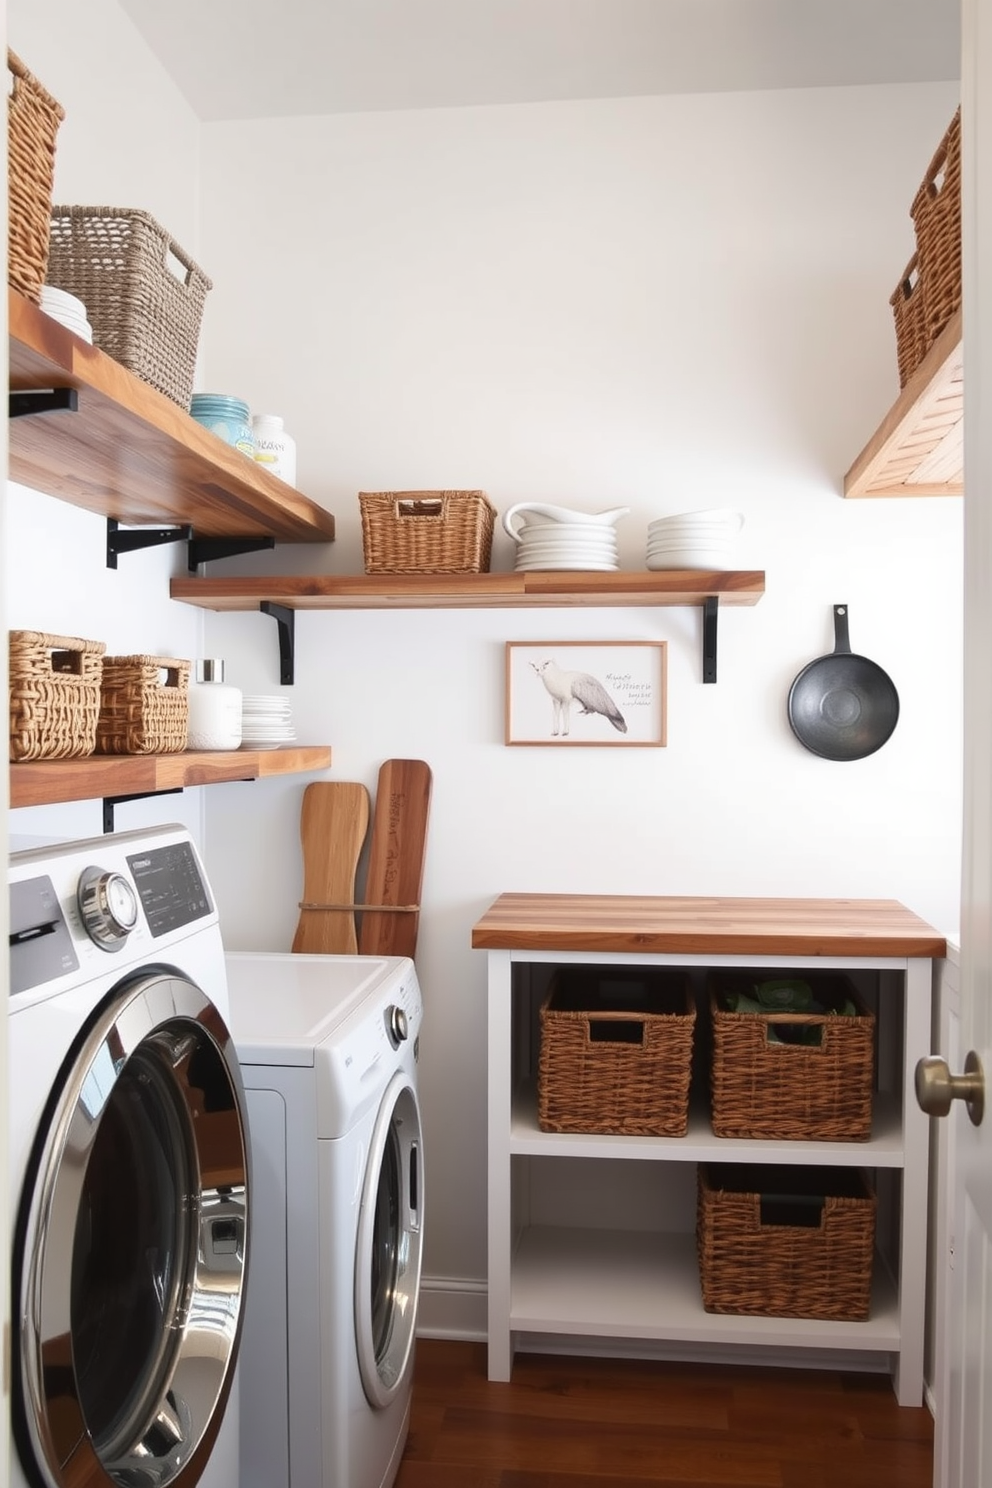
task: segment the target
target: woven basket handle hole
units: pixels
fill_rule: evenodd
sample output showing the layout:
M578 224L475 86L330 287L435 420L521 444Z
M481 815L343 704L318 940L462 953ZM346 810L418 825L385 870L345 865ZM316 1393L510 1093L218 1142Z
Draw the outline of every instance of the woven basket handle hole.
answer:
M178 687L180 683L180 673L178 668L160 668L158 674L158 679L159 685L163 687L174 688Z
M817 1229L822 1227L825 1202L823 1196L805 1195L785 1195L763 1194L760 1198L760 1222L762 1226L787 1226L793 1228L804 1228Z
M174 244L165 244L165 265L170 274L185 287L189 286L192 275L192 267L190 261L181 256Z
M621 1021L593 1019L588 1022L588 1035L590 1043L604 1043L638 1045L644 1045L644 1025L642 1021L625 1020Z
M443 502L439 499L416 501L400 501L396 503L396 514L397 518L408 517L417 517L440 518L443 512Z
M800 1046L804 1048L821 1048L823 1043L823 1024L797 1018L787 1022L777 1023L769 1023L765 1025L765 1036L767 1044Z
M51 656L51 665L53 673L68 675L82 675L82 653L77 651L52 651Z

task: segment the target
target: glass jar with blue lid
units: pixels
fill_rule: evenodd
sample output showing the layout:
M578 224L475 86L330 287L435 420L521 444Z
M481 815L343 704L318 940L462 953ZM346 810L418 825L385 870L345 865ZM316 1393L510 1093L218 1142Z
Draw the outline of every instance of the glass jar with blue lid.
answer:
M204 393L194 393L191 398L190 413L194 420L210 430L230 445L238 449L250 458L254 458L255 440L250 420L249 406L246 401L228 395Z

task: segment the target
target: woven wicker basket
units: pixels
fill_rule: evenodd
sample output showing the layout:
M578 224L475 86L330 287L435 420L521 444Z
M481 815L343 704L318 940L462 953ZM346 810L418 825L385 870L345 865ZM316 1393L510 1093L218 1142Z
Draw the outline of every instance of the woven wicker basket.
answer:
M926 330L926 350L932 345L961 303L961 147L960 132L961 114L959 107L947 129L912 203L911 212L915 226L920 275L924 285L924 311Z
M104 658L96 752L114 754L179 753L186 748L188 720L190 661L181 659L137 655Z
M666 1136L686 1134L695 1010L689 979L680 973L646 973L624 968L578 968L556 972L540 1013L541 1033L538 1082L539 1126L544 1131Z
M749 974L714 972L708 977L712 1043L711 1080L711 1127L717 1136L744 1139L867 1141L871 1133L874 1062L875 1019L847 977L823 973L803 974L823 1007L840 1007L847 998L857 1007L856 1016L834 1013L728 1012L724 999L727 993L747 992L770 975L756 971ZM818 1028L820 1041L815 1045L774 1041L797 1028Z
M94 752L100 699L103 643L34 631L14 630L9 636L9 705L11 761L86 757Z
M483 491L476 490L359 492L366 573L413 573L488 572L496 511Z
M924 285L918 269L918 254L914 254L890 299L895 323L900 387L904 387L924 357L929 346L924 301Z
M12 84L8 99L8 283L37 304L45 280L49 256L50 220L57 130L65 116L64 111L12 51L7 50L8 68Z
M52 208L48 282L83 300L92 327L94 345L188 411L191 396L203 306L212 282L156 220L143 211L111 207L57 206ZM183 268L182 278L172 271L171 259Z
M707 1312L862 1321L869 1317L877 1201L864 1172L854 1169L717 1165L699 1165L697 1183L697 1249L703 1304Z

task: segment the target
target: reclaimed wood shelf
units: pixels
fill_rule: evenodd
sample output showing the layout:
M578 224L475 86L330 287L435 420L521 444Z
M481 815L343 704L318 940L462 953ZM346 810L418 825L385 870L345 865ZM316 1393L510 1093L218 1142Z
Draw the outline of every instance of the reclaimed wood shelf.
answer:
M291 610L603 606L700 606L713 597L725 605L754 606L765 592L764 574L759 571L664 570L639 572L541 571L498 573L334 576L315 575L233 578L172 578L170 588L171 598L216 611L258 610L263 603L273 603Z
M140 756L94 755L77 759L28 761L10 764L10 808L14 808L93 799L148 795L191 787L264 778L327 768L331 762L330 746L289 746L268 750L245 748L232 751L185 752Z
M878 429L852 465L844 479L845 498L883 497L958 496L963 494L963 374L962 311L958 310L909 380Z
M71 388L77 391L78 409L25 414L9 419L9 477L15 481L128 526L187 525L197 538L269 538L284 542L331 542L336 531L333 515L195 422L185 410L9 288L9 384L11 393Z

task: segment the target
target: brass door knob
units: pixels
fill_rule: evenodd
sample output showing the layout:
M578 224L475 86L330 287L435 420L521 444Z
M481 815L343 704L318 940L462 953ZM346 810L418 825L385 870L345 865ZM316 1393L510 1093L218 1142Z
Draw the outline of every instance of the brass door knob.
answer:
M948 1115L953 1099L961 1099L965 1101L970 1119L974 1125L979 1126L983 1120L985 1085L983 1068L977 1052L969 1050L962 1075L952 1075L945 1060L936 1056L925 1057L916 1064L915 1085L918 1104L928 1115L939 1117Z

